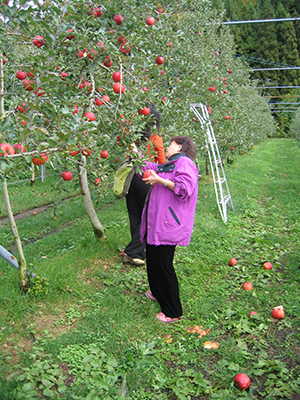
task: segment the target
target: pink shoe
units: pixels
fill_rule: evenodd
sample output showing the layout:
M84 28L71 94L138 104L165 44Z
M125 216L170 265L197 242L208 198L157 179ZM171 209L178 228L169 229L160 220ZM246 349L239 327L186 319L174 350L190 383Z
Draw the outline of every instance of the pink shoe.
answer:
M162 322L168 323L175 322L179 322L183 318L182 316L177 318L175 318L167 317L164 313L160 312L160 313L156 315L156 318L160 320Z
M157 301L157 300L153 295L151 291L147 291L145 294L147 298L153 301Z

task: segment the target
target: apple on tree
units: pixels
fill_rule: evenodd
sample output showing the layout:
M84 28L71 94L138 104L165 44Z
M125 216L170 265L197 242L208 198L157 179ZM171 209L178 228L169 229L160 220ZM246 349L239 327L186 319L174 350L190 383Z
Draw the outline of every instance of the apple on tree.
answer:
M6 156L13 155L15 154L15 150L13 146L8 143L3 143L1 144L0 145L0 156Z
M88 119L89 122L95 121L96 118L94 113L89 111L84 114L84 118Z
M164 63L164 58L161 56L160 56L156 58L156 64L161 65Z
M40 48L41 47L45 44L45 41L43 37L39 35L37 36L33 39L33 43L35 46Z
M248 389L250 385L250 378L244 373L240 373L236 375L235 374L234 381L234 385L240 390Z
M75 157L79 152L79 150L75 150L75 148L78 148L78 146L74 146L76 147L69 150L69 152L70 156Z
M81 151L81 154L87 157L90 156L91 152L91 150L87 148L83 148Z
M94 17L96 18L101 17L103 12L102 13L102 9L98 7L99 8L95 8L93 11Z
M70 171L66 171L62 173L62 176L63 180L67 181L72 180L73 176L72 172Z
M150 108L148 108L145 106L144 105L142 110L141 107L139 110L139 114L142 115L148 116L150 113Z
M121 75L120 71L117 71L113 73L112 76L112 77L115 82L119 82L124 79L124 76L122 72L122 78Z
M102 150L100 154L100 157L103 159L107 159L109 155L108 151L106 150Z
M48 157L46 153L40 153L39 158L38 158L33 155L31 155L32 159L32 163L35 165L39 166L40 165L44 165L45 163L48 159Z
M26 152L26 150L25 146L21 145L21 143L17 143L13 145L14 148L19 151L19 150L23 152Z
M27 75L25 71L17 71L16 77L18 78L16 79L22 80L26 79L26 77Z
M96 178L95 182L94 183L95 186L99 186L100 182L101 184L101 179L100 178Z
M124 93L125 89L125 87L122 83L122 85L118 82L116 82L113 86L113 91L117 94L121 93L119 92Z
M115 21L118 26L119 26L123 23L121 22L125 19L119 14L118 14L114 16L113 20Z
M110 67L111 67L113 62L110 56L107 56L104 60L103 62L105 66L109 68Z

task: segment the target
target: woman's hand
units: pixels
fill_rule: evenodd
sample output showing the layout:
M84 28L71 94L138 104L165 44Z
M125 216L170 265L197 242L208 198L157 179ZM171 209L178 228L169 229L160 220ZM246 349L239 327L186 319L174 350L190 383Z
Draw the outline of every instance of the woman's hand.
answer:
M175 183L166 179L162 178L158 175L156 173L154 170L147 170L144 172L148 171L147 175L150 174L150 175L142 179L146 184L150 184L151 186L155 186L156 184L160 184L164 186L164 187L173 191L174 191Z
M143 181L147 184L151 184L149 185L154 186L159 183L163 183L163 181L165 180L158 176L154 170L146 170L147 172L146 177L147 178L143 178ZM151 175L147 176L149 174ZM145 177L145 172L144 175Z

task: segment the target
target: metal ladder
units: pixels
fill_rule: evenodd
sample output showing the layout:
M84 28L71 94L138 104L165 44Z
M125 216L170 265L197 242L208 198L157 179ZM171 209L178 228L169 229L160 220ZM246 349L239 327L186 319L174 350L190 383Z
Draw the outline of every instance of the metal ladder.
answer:
M206 141L213 179L217 201L218 206L223 220L226 225L227 222L227 204L229 203L230 207L234 212L234 208L230 193L225 174L224 169L215 135L212 126L209 116L207 108L203 103L190 103L190 108L195 114L198 120L200 121L202 129L206 132Z

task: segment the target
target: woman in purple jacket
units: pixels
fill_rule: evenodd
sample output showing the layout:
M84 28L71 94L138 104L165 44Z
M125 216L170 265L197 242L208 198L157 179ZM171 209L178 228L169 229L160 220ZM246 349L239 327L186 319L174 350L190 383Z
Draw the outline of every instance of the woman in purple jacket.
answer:
M162 310L156 317L163 322L174 322L182 319L182 308L179 296L178 280L173 265L173 261L176 244L185 246L189 244L192 232L198 191L198 171L193 161L195 154L195 145L190 137L176 136L171 139L170 145L166 150L166 157L168 161L164 164L160 165L149 162L143 167L143 171L150 170L151 175L143 180L152 187L145 204L142 217L141 234L141 242L146 238L146 249L147 271L150 289L146 294L149 299L158 301Z

